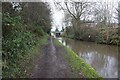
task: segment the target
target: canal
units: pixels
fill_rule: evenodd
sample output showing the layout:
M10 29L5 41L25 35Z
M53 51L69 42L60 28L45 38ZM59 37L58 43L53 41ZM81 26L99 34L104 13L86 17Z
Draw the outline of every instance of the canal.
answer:
M62 44L70 48L75 52L76 52L78 56L83 58L86 62L94 68L99 74L100 75L105 78L118 78L118 46L109 45L97 44L93 42L87 42L70 39L62 38L57 38Z

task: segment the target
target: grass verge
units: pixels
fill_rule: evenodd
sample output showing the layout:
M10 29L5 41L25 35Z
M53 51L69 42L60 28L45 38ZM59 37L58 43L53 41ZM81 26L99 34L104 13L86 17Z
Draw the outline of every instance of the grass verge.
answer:
M66 51L65 58L72 69L74 71L78 73L81 72L84 76L86 78L98 78L102 79L102 77L100 77L96 71L89 65L81 58L80 57L76 55L76 53L71 50L71 49L67 47L62 45L58 40L54 39L54 41L55 45L60 46L62 46L65 50Z

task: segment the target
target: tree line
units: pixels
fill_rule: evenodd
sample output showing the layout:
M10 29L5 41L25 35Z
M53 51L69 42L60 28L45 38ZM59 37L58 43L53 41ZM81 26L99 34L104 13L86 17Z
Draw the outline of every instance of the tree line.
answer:
M120 37L118 35L118 28L119 28L117 24L117 19L119 23L119 5L117 10L116 8L115 10L115 5L114 7L113 3L107 2L94 2L82 1L78 2L73 1L69 2L55 2L56 7L59 9L64 11L65 17L65 21L66 31L64 35L65 36L76 39L80 40L91 41L99 43L108 44L114 44L118 45L120 42ZM114 15L115 13L115 17Z
M19 76L18 71L19 73L23 70L19 70L18 66L17 64L19 60L23 59L25 55L29 55L28 51L32 49L33 47L37 45L39 40L43 38L42 37L50 33L51 27L51 11L48 5L48 3L40 2L3 2L2 5L2 40L2 51L3 71L3 77L15 77Z

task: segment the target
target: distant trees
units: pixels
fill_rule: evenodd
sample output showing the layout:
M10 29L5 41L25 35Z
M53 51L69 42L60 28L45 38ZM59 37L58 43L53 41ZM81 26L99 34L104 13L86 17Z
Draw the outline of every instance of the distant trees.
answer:
M118 3L118 10L117 8L118 14L118 22L120 27L120 0Z
M91 3L89 2L83 1L79 2L75 2L73 1L71 2L64 2L63 4L61 3L57 3L57 6L64 11L66 15L70 15L67 17L65 15L65 20L66 18L65 23L69 24L67 25L72 24L71 28L69 27L71 29L65 28L68 30L72 30L67 32L67 33L70 32L72 33L72 35L78 36L79 32L79 31L83 25L81 24L83 24L85 19L87 18L85 17L89 17L85 15L88 14L89 16L89 13L91 9L90 10ZM69 19L67 18L70 17Z
M84 20L85 18L85 16L84 15L88 13L90 11L89 6L90 8L91 3L83 1L79 2L67 2L63 3L65 4L64 8L63 6L62 9L69 14L72 18L72 20L74 20L73 26L74 26L77 31L76 27L79 26L80 26L81 20Z
M96 2L93 13L94 18L93 16L93 18L95 23L97 23L97 27L112 27L113 26L112 23L114 23L114 13L115 9L114 2L108 2L110 1L106 2Z
M120 37L120 0L118 3L118 10L117 8L118 14L118 27L119 25L118 30L118 34Z
M57 27L55 30L55 32L58 32L59 31Z
M116 29L113 29L113 31L107 27L109 27L116 26L116 22L114 20L114 14L115 8L114 3L110 2L93 2L85 1L81 0L80 2L76 2L72 1L68 2L61 2L55 3L58 8L59 9L64 11L65 15L65 22L64 20L66 28L65 29L67 37L74 38L80 40L94 41L97 42L109 44L117 44L119 41L118 36L115 34L117 34Z

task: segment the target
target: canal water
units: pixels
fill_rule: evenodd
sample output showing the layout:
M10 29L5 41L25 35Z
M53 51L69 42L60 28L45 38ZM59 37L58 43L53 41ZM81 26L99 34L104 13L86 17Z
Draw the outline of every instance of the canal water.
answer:
M88 42L80 41L71 39L67 39L59 38L57 39L64 45L70 48L75 52L76 52L78 56L83 58L86 62L94 68L99 74L100 75L105 78L118 78L118 46L108 45L101 44L97 44L93 42Z

